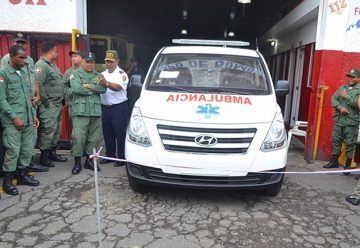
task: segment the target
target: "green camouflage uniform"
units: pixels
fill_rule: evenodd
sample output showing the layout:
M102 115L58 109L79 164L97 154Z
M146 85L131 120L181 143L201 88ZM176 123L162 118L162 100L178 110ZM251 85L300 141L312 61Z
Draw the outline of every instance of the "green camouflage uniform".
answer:
M63 79L64 85L65 99L68 106L68 108L70 119L71 117L71 108L72 96L72 92L70 82L70 80L72 76L79 68L71 67L64 73Z
M41 150L45 150L50 149L56 147L60 137L62 116L62 102L64 98L64 87L61 73L57 66L47 61L43 58L40 58L38 62L35 65L35 77L39 84L41 95L41 103L39 106L39 116L41 124L39 131L39 145Z
M360 114L359 116L359 108L357 103L358 97L360 93L360 85L356 84L355 86L342 86L336 91L332 97L331 103L333 108L335 109L335 113L333 117L334 123L332 134L332 155L339 155L341 152L342 143L345 142L346 146L346 159L352 159L353 155L356 145L358 135ZM341 90L345 90L349 96L346 98L342 98L339 94ZM349 112L348 114L342 114L340 111L341 107L347 108Z
M63 77L64 86L65 98L68 101L66 102L71 102L72 96L72 92L70 82L70 80L73 74L81 68L70 67L64 74Z
M10 64L5 64L0 70L0 117L2 124L4 127L3 141L6 149L5 159L3 167L3 172L12 172L16 170L16 168L22 169L27 167L30 163L33 151L34 129L34 124L35 110L32 105L30 90L27 83L27 75L23 70L19 70L20 76ZM16 117L20 118L24 124L24 128L20 130L17 130L12 120Z
M93 153L93 148L97 148L101 133L101 105L100 94L106 93L106 87L97 84L101 74L95 71L87 73L81 68L75 72L70 82L71 86L73 99L72 100L72 120L73 124L72 137L73 142L72 151L72 155L75 157L81 157L85 154L89 155ZM85 89L82 85L87 83L91 84L91 89Z
M26 74L26 82L28 87L30 91L31 96L35 96L36 83L35 78L35 68L33 59L30 57L28 55L25 62L27 63L22 67L22 69ZM11 55L7 54L1 59L1 67L3 67L10 62L10 56ZM34 147L35 147L37 139L37 128L35 128L34 140L33 141ZM35 155L35 149L33 152L33 155Z

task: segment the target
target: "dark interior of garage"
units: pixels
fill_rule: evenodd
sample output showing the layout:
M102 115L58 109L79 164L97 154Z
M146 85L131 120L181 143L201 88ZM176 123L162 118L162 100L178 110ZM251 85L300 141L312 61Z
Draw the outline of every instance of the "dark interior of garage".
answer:
M210 39L225 40L235 40L250 41L251 48L255 47L256 39L298 5L303 0L251 0L251 3L240 3L245 0L124 0L87 0L88 34L118 35L126 38L137 44L148 47L151 52L145 62L149 63L157 50L163 46L170 45L173 38Z

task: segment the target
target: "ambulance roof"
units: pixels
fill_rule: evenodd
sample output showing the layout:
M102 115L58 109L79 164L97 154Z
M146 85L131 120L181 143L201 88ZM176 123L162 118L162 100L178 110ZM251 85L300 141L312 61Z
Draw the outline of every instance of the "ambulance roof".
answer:
M238 48L230 47L226 47L206 46L172 46L168 47L165 47L161 54L187 54L191 53L198 54L209 54L230 55L247 56L250 57L259 57L259 53L258 52L254 50Z

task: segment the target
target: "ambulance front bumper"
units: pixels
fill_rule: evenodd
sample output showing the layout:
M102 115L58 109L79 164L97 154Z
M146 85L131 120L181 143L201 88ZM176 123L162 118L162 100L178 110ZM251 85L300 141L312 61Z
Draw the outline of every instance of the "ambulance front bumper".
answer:
M217 189L264 189L281 181L284 175L280 173L250 172L243 176L204 176L184 175L165 173L159 168L149 167L129 162L127 165L127 173L129 177L137 183L147 185L155 185L175 187L190 188ZM285 168L274 170L271 172L281 172L285 170Z

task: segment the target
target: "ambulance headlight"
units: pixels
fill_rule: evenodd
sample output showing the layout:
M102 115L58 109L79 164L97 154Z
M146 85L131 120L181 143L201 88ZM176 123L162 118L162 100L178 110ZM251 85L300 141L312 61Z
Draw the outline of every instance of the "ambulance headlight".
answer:
M135 107L133 110L130 120L128 128L128 140L139 145L149 147L147 146L151 146L151 142L149 137L139 108Z
M283 118L281 113L277 113L265 139L261 147L261 150L265 152L274 150L282 148L286 145L287 138L286 135L286 131L284 125Z

